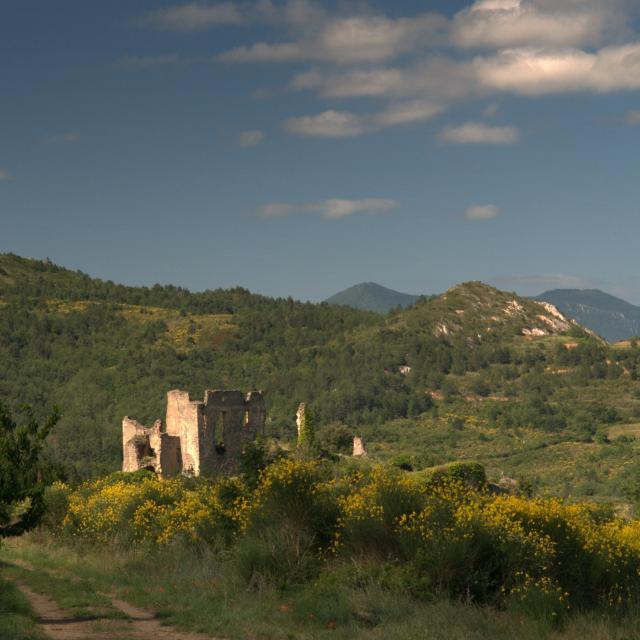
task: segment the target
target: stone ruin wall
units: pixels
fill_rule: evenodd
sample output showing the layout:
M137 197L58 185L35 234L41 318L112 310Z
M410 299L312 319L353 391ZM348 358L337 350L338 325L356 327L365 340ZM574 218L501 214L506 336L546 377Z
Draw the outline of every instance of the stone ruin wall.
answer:
M123 471L133 471L147 467L165 476L181 473L204 474L212 475L231 472L236 469L243 445L263 434L266 417L266 409L262 393L255 391L246 394L233 390L205 390L204 401L192 401L187 391L173 390L167 393L166 429L162 431L162 421L158 420L153 427L147 428L126 416L123 421Z

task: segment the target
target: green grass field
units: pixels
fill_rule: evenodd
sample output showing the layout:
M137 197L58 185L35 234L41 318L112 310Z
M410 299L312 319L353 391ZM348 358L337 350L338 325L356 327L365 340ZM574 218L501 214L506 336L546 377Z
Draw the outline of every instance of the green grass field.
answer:
M366 566L360 567L362 579L359 585L340 584L341 574L338 570L334 581L281 591L265 584L249 590L234 577L235 567L205 552L197 553L177 547L161 550L115 551L83 546L70 547L41 535L32 535L5 545L0 554L5 563L28 563L34 570L33 587L56 596L61 604L75 610L100 603L95 598L96 592L111 592L132 603L158 612L164 622L183 628L205 632L217 637L276 639L294 638L304 640L331 638L341 640L377 639L417 640L631 640L638 637L640 616L615 619L596 613L570 616L558 626L548 619L537 620L515 609L504 611L447 600L420 602L404 594L395 594L380 587L374 573L369 574ZM0 636L5 640L40 640L27 604L16 589L2 590L3 614L0 618ZM27 572L14 568L23 578Z

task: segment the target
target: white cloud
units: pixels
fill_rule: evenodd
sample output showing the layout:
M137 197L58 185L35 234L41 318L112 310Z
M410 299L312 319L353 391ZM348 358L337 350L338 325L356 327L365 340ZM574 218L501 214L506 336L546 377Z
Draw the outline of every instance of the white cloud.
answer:
M175 65L181 61L180 57L175 54L169 54L165 55L127 56L119 59L112 65L116 68L125 71L143 71L154 67Z
M263 206L260 210L260 214L265 217L282 217L290 215L296 211L295 207L289 204L285 203L270 203Z
M486 220L495 218L500 214L500 210L496 205L490 204L484 205L474 205L466 209L465 214L465 218L468 220Z
M428 101L422 100L411 100L413 101L396 102L389 105L385 110L370 117L372 124L377 127L385 127L405 124L427 120L432 118L439 114L443 111L443 107Z
M283 122L283 128L290 133L307 137L331 137L335 138L352 137L389 127L413 123L430 119L434 117L443 111L443 107L425 100L395 102L390 104L382 111L366 114L358 114L350 112L326 111L313 116L292 117Z
M370 198L354 200L334 198L315 203L309 203L298 205L293 205L285 203L271 203L263 206L260 210L260 214L265 217L281 217L296 214L317 214L328 219L341 219L355 214L364 213L370 214L388 212L398 207L399 203L394 200L381 198Z
M256 130L247 130L239 133L238 138L238 144L242 147L250 147L255 146L259 144L264 141L265 135L262 131Z
M529 46L535 47L572 48L616 41L630 34L626 25L628 0L480 0L459 12L451 19L434 12L393 18L372 12L365 4L352 3L350 15L344 7L332 16L321 4L307 0L291 0L277 5L269 0L262 0L254 4L232 4L228 2L216 5L189 4L153 12L146 17L166 28L203 28L224 19L238 23L260 20L289 27L293 37L281 42L259 42L222 52L215 59L219 61L259 62L313 61L340 64L369 64L386 62L396 57L442 46L456 46L463 49L485 47L496 49Z
M536 46L567 47L598 44L607 35L623 32L624 14L621 9L621 3L616 0L524 0L480 0L457 14L453 19L451 38L453 43L462 48L484 47L497 48L520 46Z
M640 90L640 42L626 45L607 47L593 53L574 49L559 51L527 48L504 50L491 57L478 57L471 62L474 77L479 87L489 90L510 92L523 95L539 95L553 93L588 91L603 93L625 90Z
M201 30L220 25L239 25L245 23L245 18L235 3L225 2L215 4L191 2L186 4L178 5L152 11L136 19L135 23L139 26L171 31L186 32Z
M467 60L456 60L442 56L433 56L407 67L354 68L343 72L316 68L294 77L291 84L292 89L312 90L328 98L376 97L380 98L425 97L440 104L449 104L458 100L507 93L530 96L558 93L583 92L605 93L640 89L640 43L606 47L592 53L575 49L558 50L529 48L507 49L488 55L479 55Z
M626 117L626 121L630 126L634 126L640 124L640 110L632 110L627 113Z
M424 14L409 18L391 18L366 14L320 20L318 28L303 30L299 39L291 42L275 43L260 42L223 52L216 57L216 61L239 62L281 62L297 60L328 62L344 64L373 63L391 59L399 55L445 42L447 19L437 14Z
M360 135L366 132L369 127L365 117L349 112L341 112L329 110L313 116L305 116L289 118L283 124L284 129L288 132L307 137L350 137Z
M5 170L1 168L0 169L0 181L10 181L14 179L12 175L11 175Z
M64 132L66 133L56 134L48 137L46 141L52 144L69 144L74 143L79 141L81 137L79 132Z
M450 126L443 129L439 135L440 140L454 144L494 144L501 145L512 144L518 141L519 137L519 129L509 126L489 126L483 123L468 122L458 126Z
M292 79L291 88L295 90L313 90L327 98L376 97L382 98L395 97L425 97L435 102L451 101L477 92L477 83L473 76L474 70L468 62L461 62L442 56L432 56L426 59L405 67L356 67L343 71L337 71L317 68L296 76Z

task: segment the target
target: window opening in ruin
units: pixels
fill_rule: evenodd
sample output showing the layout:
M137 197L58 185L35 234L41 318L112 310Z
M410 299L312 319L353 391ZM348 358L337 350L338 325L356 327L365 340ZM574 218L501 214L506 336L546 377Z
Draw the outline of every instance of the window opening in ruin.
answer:
M246 427L249 423L249 411L245 409L243 421L243 426Z
M224 436L225 432L225 428L227 421L227 411L220 411L220 420L221 428L219 434L220 440L216 444L215 448L217 454L224 454L225 452Z
M142 439L137 439L135 443L136 457L139 462L143 461L145 459L151 458L155 457L155 451L151 448L148 438Z

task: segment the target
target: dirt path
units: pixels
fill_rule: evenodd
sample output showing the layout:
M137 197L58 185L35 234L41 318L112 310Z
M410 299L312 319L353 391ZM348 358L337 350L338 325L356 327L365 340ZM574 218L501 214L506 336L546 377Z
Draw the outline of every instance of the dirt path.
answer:
M16 581L18 587L28 599L37 616L40 627L52 640L214 640L210 636L196 633L182 632L161 624L152 613L135 607L119 599L112 599L113 606L123 612L128 618L123 620L116 620L96 617L96 618L79 620L71 617L48 596L36 593L23 583Z

